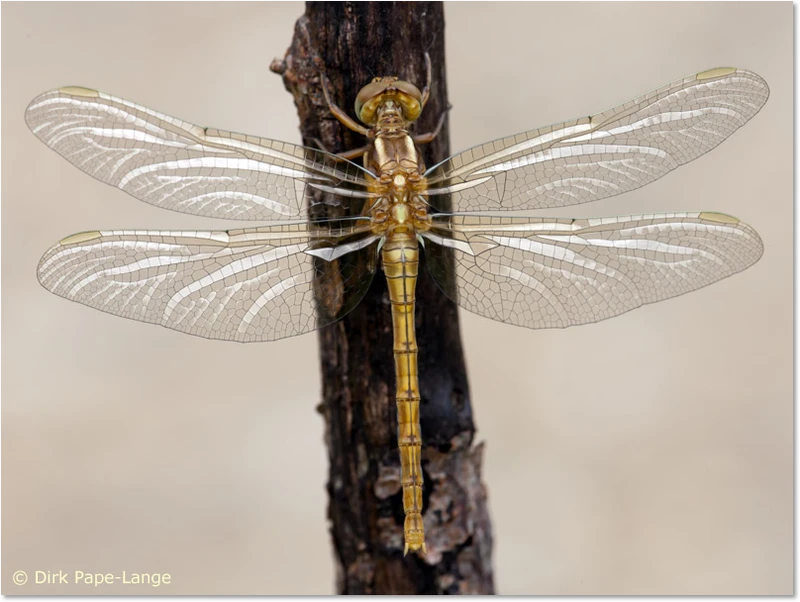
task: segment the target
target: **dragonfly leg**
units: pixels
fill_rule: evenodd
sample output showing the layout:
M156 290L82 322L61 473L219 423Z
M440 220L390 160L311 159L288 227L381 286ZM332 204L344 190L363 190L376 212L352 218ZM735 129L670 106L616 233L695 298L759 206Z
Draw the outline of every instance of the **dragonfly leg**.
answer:
M426 51L424 56L425 60L426 68L426 83L422 91L421 106L424 110L424 108L430 96L430 89L432 81L432 69L431 60L428 52Z
M449 105L441 114L437 123L437 125L434 131L423 134L417 134L412 137L415 142L419 144L424 144L432 142L439 134L444 123L447 113L453 106Z
M321 72L320 75L320 81L324 96L329 109L334 117L346 127L365 136L368 135L369 129L363 126L351 118L347 113L332 102L328 90L329 82L325 74Z
M367 145L339 153L335 153L329 150L319 138L311 138L311 140L317 148L331 155L335 158L352 161L354 159L362 156L369 148Z

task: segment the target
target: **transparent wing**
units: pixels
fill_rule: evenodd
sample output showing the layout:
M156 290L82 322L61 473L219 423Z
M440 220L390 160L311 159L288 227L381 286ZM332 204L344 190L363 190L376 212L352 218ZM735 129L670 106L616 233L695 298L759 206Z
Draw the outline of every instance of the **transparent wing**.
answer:
M445 293L465 309L492 319L529 328L560 328L603 320L643 305L670 298L700 288L745 269L758 260L764 248L756 231L735 218L717 213L674 213L670 214L588 219L542 219L436 215L432 229L425 233L425 255L432 274Z
M523 133L475 147L452 157L428 171L431 201L435 207L437 194L451 194L453 212L539 209L568 206L598 200L638 188L713 149L756 114L768 99L769 91L766 82L756 74L736 68L720 68L693 75L603 113Z
M68 237L49 250L40 261L37 272L40 283L55 294L119 316L152 323L202 337L245 342L273 340L305 333L339 319L359 302L370 285L375 271L377 240L362 220L352 220L348 225L332 230L305 223L225 231L191 232L147 231L93 231Z
M84 88L70 87L42 94L31 102L24 115L29 127L43 142L89 175L123 190L138 199L166 209L215 218L268 221L301 219L307 215L307 198L310 186L349 197L366 197L366 171L356 164L335 159L327 153L287 143L200 127L118 98Z

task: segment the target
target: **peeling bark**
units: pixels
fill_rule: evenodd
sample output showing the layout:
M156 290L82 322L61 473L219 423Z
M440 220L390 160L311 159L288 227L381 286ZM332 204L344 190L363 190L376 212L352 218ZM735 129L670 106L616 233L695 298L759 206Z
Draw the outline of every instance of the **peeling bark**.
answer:
M419 362L424 479L424 518L428 551L427 557L403 556L403 521L396 419L390 307L385 280L380 270L362 303L342 320L319 331L324 398L318 409L325 419L330 468L328 485L332 540L337 562L337 591L342 594L493 594L491 563L491 531L485 489L481 481L482 445L472 445L475 431L455 304L441 293L422 265L418 282L416 325L420 347ZM352 115L352 104L360 88L375 75L396 75L422 88L426 79L424 53L428 50L434 67L431 99L417 125L416 132L432 131L447 103L444 52L443 4L431 2L366 3L346 2L308 2L305 15L297 21L293 41L283 61L275 61L271 69L281 74L297 105L305 145L313 146L316 138L332 153L363 146L367 140L342 126L329 112L320 85L320 69L328 75L333 101ZM450 155L446 123L438 138L423 148L427 165L433 165ZM325 208L327 218L348 214L350 209L345 204Z

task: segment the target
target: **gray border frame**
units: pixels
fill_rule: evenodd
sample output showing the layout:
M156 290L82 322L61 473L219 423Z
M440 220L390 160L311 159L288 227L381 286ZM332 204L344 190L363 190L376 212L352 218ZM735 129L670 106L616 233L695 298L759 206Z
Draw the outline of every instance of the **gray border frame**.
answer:
M793 557L797 563L797 500L798 496L797 473L798 460L797 453L797 435L800 419L798 415L797 390L797 374L798 370L797 357L797 324L800 313L797 308L797 296L798 252L797 233L800 228L800 216L798 212L797 192L800 185L800 176L798 176L797 157L800 146L798 142L798 134L800 115L797 104L799 88L797 75L798 51L800 47L797 37L798 26L800 19L797 8L797 3L793 1L792 14L793 35L792 54L794 61L792 67L792 80L793 132L794 142L792 149L793 182L792 197L794 211L792 217L793 235L792 256L792 333L793 337L792 348L792 359L793 377L792 398L794 410L792 423L792 453L794 460L792 477L794 481L792 488L794 497L792 501L793 513ZM793 593L797 592L798 579L796 569L793 574L792 585Z
M796 0L792 0L792 22L794 33L792 52L794 61L793 66L793 135L794 139L792 160L793 166L793 209L792 224L795 232L800 231L800 218L798 198L798 189L800 189L800 176L797 159L800 147L798 143L800 126L800 107L797 102L800 97L800 86L798 82L798 60L800 60L800 42L797 37L800 21ZM798 362L798 343L797 330L800 313L797 303L795 285L798 274L798 257L800 246L795 235L792 249L793 261L792 269L793 309L793 343L792 348L794 377L792 396L794 409L793 422L793 432L796 433L800 424L797 384ZM797 441L793 436L792 441L792 452L794 457L793 474L793 537L794 545L793 556L797 559L798 513L797 501L799 492L797 474L799 463ZM55 596L45 595L26 595L14 594L0 596L4 602L22 602L50 598L62 600L86 600L88 596L82 595ZM105 600L118 599L127 601L138 600L149 602L156 600L173 600L176 596L164 595L147 596L143 595L101 595L91 596L91 600ZM264 598L294 600L323 599L327 596L290 596L284 595L254 596L236 596L236 600L259 600ZM225 599L235 597L226 595L210 596L200 595L196 596L177 596L197 600L212 600ZM401 596L352 596L362 600L401 598ZM798 575L796 570L793 575L793 593L798 590ZM576 595L569 595L558 598L568 600L580 598ZM597 597L609 599L614 599L618 596L605 595ZM755 598L761 596L733 596L737 598ZM645 598L635 594L631 599ZM703 596L704 599L723 596ZM476 596L480 598L489 598L489 596ZM532 596L519 596L524 599Z

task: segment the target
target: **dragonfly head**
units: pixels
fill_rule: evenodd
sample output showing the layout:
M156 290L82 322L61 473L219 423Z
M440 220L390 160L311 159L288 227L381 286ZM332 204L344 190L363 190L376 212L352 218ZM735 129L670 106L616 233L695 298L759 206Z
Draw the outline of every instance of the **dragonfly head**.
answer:
M355 111L358 118L365 124L371 126L375 125L383 112L390 111L399 111L407 122L413 122L418 118L422 110L422 95L419 89L412 84L393 77L377 77L361 89L356 98L355 105Z

